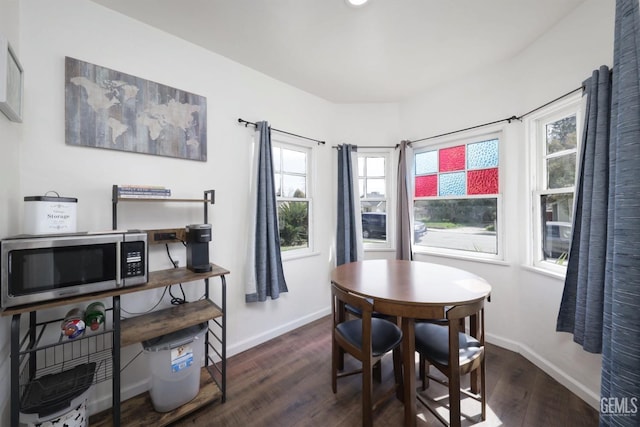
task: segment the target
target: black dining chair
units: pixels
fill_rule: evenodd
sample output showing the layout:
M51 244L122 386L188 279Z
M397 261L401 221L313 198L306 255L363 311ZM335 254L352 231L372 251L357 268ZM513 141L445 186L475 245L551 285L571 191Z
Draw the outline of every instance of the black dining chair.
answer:
M373 317L373 303L365 298L346 292L332 283L332 307L333 317L332 340L332 391L337 394L337 378L362 373L362 426L371 426L373 422L373 413L379 404L395 394L401 383L401 360L399 348L402 338L402 332L396 324L385 319ZM373 396L373 367L386 353L393 351L394 378L394 386L387 390L374 403ZM344 351L361 362L361 368L349 371L344 371L341 358ZM360 317L347 320L345 304L349 304L360 312Z
M433 322L417 322L415 326L415 347L420 356L419 363L419 370L422 381L422 391L427 388L430 379L449 387L449 417L448 421L432 407L432 403L423 396L417 393L418 400L424 405L442 422L446 425L461 426L460 399L461 393L479 401L481 405L481 421L486 419L484 324L484 299L471 304L451 307L446 311L446 318ZM433 366L448 378L444 381L429 374L428 365ZM470 374L470 388L461 389L461 376ZM469 334L464 331L468 326ZM450 357L456 353L459 357Z

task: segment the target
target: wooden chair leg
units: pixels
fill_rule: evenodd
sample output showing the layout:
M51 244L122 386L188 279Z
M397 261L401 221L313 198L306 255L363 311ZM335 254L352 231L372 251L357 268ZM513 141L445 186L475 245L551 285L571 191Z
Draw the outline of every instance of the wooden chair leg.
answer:
M340 352L336 345L334 337L332 335L332 364L331 368L332 382L332 390L334 394L337 393L337 380L338 368L340 360L338 359L343 359L343 357L340 357Z
M395 348L392 353L393 357L393 364L394 374L396 389L396 397L402 402L404 402L403 391L403 383L402 360L402 356L399 348Z
M479 369L480 371L480 381L481 403L481 418L483 421L486 420L486 391L485 368L485 362L484 356Z
M373 369L373 378L376 383L381 383L382 381L382 373L381 360L379 360L379 361L375 363L372 369Z
M422 391L426 390L429 386L429 379L427 375L428 375L429 369L429 364L424 357L420 353L419 358L419 375L421 379L421 389Z
M362 423L363 427L371 427L373 423L372 404L373 406L373 386L372 382L373 374L373 369L372 362L370 359L362 361Z

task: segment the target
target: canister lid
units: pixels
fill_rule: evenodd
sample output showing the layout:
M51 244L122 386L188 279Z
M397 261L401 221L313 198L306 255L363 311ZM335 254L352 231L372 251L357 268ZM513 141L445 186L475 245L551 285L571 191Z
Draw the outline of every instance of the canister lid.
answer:
M193 326L164 335L159 337L144 341L142 343L144 350L155 352L166 350L190 343L196 338L205 333L209 325L205 322Z
M44 196L25 196L24 199L25 202L31 201L50 202L58 202L77 203L77 198L66 197Z

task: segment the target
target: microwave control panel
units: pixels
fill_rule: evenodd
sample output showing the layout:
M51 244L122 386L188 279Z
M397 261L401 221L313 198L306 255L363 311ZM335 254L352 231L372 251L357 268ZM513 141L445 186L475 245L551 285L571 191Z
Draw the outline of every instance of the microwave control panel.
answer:
M136 241L134 242L124 242L122 246L122 255L123 261L122 278L144 276L146 272L145 257L145 246L143 242Z

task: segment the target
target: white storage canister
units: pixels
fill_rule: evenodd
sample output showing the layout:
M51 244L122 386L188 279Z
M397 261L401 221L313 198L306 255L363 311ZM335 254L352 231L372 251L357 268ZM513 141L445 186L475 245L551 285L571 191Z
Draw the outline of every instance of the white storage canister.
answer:
M60 197L56 192L48 192L43 196L30 196L24 197L24 234L46 234L71 233L76 232L76 228L77 216L76 212L77 206L77 199L69 197ZM55 193L55 196L50 196L49 193Z

